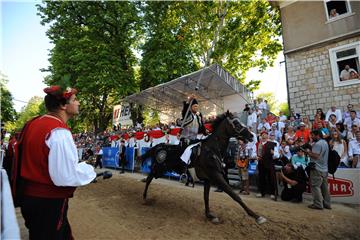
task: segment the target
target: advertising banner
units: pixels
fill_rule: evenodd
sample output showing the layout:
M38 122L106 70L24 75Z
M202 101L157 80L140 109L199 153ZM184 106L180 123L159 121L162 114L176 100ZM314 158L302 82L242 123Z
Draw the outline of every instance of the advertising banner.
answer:
M356 204L360 204L360 169L348 168L338 168L335 174L335 180L332 175L328 175L328 186L331 197L331 202L345 203ZM311 198L311 189L307 189L308 191L304 193L307 198Z
M111 147L104 147L103 150L103 155L102 159L104 167L120 168L119 167L119 148ZM125 156L127 163L125 167L126 171L127 170L133 171L134 169L135 164L134 159L134 154L135 152L133 147L126 147L126 151Z

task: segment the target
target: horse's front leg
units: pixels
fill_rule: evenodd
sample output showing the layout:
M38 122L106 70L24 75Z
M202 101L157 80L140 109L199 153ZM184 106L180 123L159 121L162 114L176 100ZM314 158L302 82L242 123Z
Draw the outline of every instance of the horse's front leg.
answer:
M209 180L205 180L204 183L204 194L205 212L205 216L213 223L219 223L219 219L214 215L210 212L209 203L209 198L210 186L210 182Z
M250 216L254 218L258 224L261 224L266 222L266 218L263 217L258 215L249 208L242 200L239 195L234 192L230 186L225 180L223 175L220 173L214 173L212 177L213 182L226 193L234 200L240 204L244 209L247 213Z
M151 170L147 178L146 179L146 183L145 188L143 194L143 200L146 200L148 188L154 176L153 175L152 171Z

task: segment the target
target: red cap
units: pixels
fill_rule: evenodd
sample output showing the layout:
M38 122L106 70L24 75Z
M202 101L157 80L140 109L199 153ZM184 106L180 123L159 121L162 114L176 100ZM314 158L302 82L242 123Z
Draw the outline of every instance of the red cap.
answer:
M267 131L263 131L260 133L260 137L261 136L264 134L268 134L268 132Z
M78 92L75 88L71 88L69 87L64 90L59 86L57 85L52 86L48 87L43 90L46 94L52 95L59 99L63 98L65 99L69 99L70 97Z

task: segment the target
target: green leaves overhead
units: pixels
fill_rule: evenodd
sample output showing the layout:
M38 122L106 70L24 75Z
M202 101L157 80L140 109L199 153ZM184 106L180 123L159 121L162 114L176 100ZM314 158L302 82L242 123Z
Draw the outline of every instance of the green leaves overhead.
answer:
M0 86L1 94L0 92L1 100L1 112L0 119L1 123L11 122L15 120L17 116L12 100L13 100L12 94L10 92L7 88L6 85L8 81L5 75L0 72Z
M143 89L153 86L198 69L203 66L217 63L223 66L233 75L243 82L247 71L253 67L258 67L262 71L272 65L282 47L279 41L280 31L280 18L278 9L272 9L267 0L257 1L195 1L173 2L146 2L144 8L145 43L142 48L143 52L141 65Z
M70 84L78 88L82 111L80 119L94 126L95 130L103 130L110 125L113 105L118 104L120 99L128 95L155 85L166 82L210 64L218 63L227 69L234 76L243 81L247 70L253 67L263 70L272 65L282 46L279 42L280 30L279 10L273 9L266 0L254 1L156 1L132 2L94 1L90 2L80 1L50 1L37 5L42 24L50 26L47 35L54 44L54 48L50 52L50 67L43 69L51 74L44 80L48 84L56 84L67 74L71 75ZM253 85L259 85L256 80Z
M132 49L132 45L138 37L139 25L138 11L135 2L112 2L108 1L86 2L60 1L62 2L45 2L38 6L39 14L42 19L41 23L50 25L47 35L55 45L50 54L51 67L43 70L48 71L52 74L45 80L47 84L56 84L68 73L71 77L71 84L78 89L82 112L81 119L94 126L95 130L103 130L107 127L112 116L112 107L121 98L135 91L136 87L133 67L136 62Z

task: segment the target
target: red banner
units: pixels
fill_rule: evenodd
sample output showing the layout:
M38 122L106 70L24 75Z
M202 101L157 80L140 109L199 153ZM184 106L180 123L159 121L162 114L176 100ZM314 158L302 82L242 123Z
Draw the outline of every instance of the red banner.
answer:
M135 134L135 138L138 140L140 140L144 138L144 134L146 133L143 132L136 132Z
M175 136L179 133L181 128L175 128L171 129L169 134Z
M155 138L160 138L164 136L165 135L162 130L151 130L153 131L149 131L148 134L150 137Z
M353 184L350 180L338 178L332 179L334 178L330 177L328 179L328 185L331 197L332 196L339 196L337 197L344 196L352 196L354 195Z

